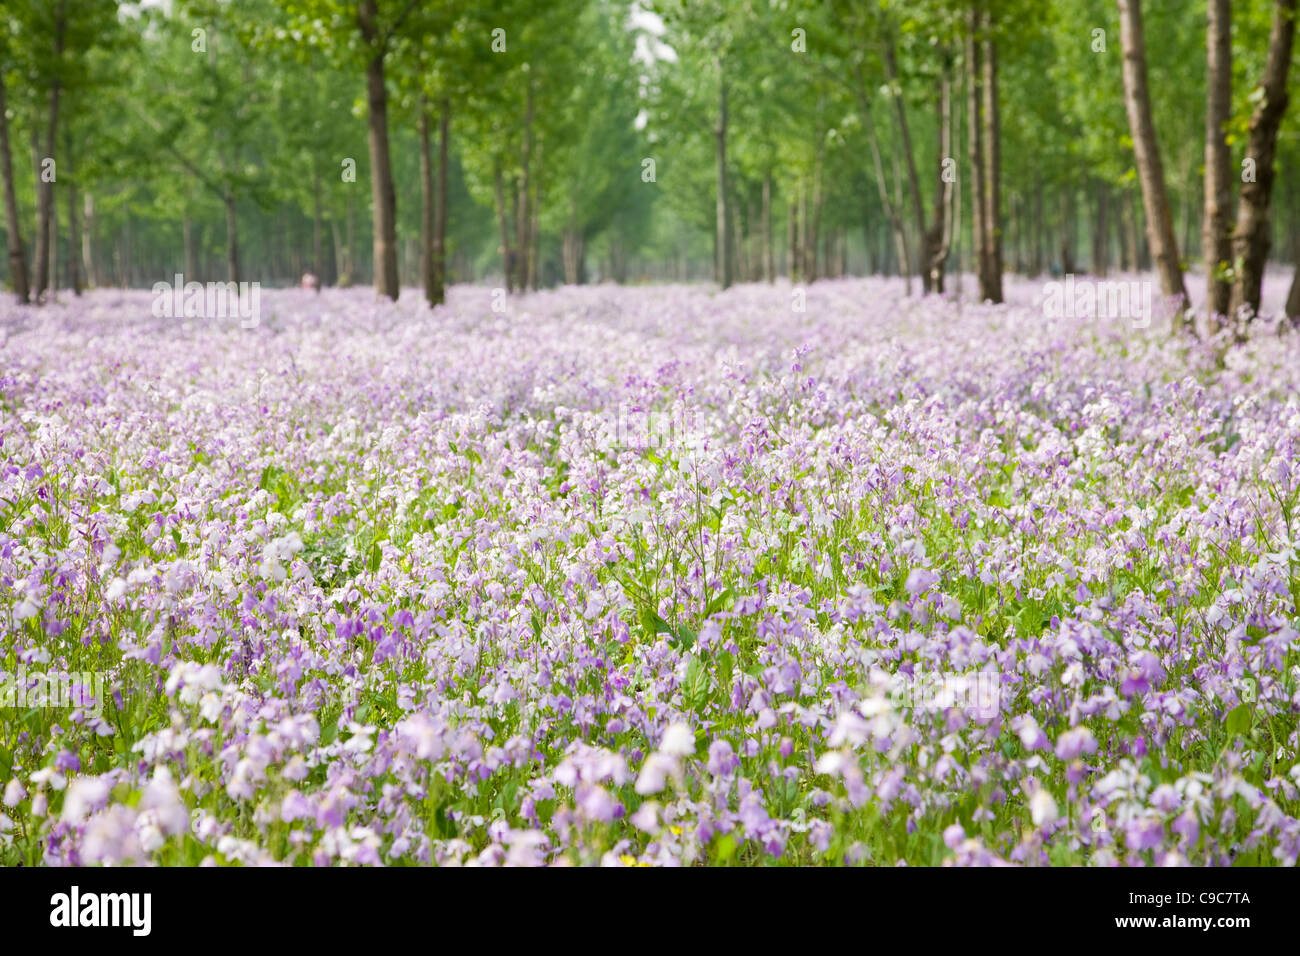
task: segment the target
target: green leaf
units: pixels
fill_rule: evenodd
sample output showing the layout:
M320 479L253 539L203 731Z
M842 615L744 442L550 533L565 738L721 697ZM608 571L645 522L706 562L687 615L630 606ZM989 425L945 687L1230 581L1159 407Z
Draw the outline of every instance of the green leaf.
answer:
M1249 733L1252 725L1253 712L1249 704L1241 704L1232 710L1228 715L1226 721L1226 729L1230 737L1243 736Z

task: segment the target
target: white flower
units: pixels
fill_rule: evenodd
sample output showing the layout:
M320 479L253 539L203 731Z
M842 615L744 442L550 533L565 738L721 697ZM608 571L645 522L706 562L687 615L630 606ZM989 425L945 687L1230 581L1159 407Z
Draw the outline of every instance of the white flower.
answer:
M658 748L660 753L676 757L685 757L694 754L696 744L694 733L688 725L679 722L671 725L666 730Z
M64 799L62 814L63 821L74 825L82 823L92 812L97 810L106 802L111 789L108 782L98 777L79 777L71 783Z
M680 770L676 758L664 753L654 753L645 762L635 785L636 794L645 795L657 793L663 790L669 777L680 777Z
M1044 788L1036 791L1030 801L1030 812L1033 823L1039 827L1047 826L1055 822L1059 817L1058 806L1048 790Z

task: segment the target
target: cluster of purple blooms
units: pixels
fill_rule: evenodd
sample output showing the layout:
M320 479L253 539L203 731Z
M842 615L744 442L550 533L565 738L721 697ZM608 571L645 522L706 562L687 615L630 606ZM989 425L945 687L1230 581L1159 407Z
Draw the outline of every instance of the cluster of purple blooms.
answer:
M1035 284L1009 281L1005 307L905 296L897 279L818 282L796 312L790 286L569 288L517 298L498 314L488 289L458 287L432 312L414 294L379 305L368 290L267 292L260 325L152 318L148 293L96 292L43 309L0 308L0 690L23 675L60 669L103 676L102 708L0 708L0 862L34 864L885 864L1295 864L1300 853L1299 635L1300 337L1259 321L1248 342L1170 340L1166 328L1042 315Z

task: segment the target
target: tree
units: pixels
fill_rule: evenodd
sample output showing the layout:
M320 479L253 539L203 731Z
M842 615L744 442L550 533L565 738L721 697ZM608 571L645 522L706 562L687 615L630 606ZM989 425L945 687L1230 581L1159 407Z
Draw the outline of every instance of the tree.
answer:
M1205 174L1202 248L1207 281L1207 309L1212 316L1226 316L1229 311L1230 284L1226 274L1232 259L1231 227L1228 207L1231 195L1230 158L1226 128L1231 116L1231 49L1230 0L1208 0L1207 45L1207 88L1205 126Z
M4 70L5 63L0 63L0 174L3 178L7 244L10 274L14 292L20 303L27 303L29 299L28 274L16 198L14 175L10 145Z
M1244 307L1253 316L1259 309L1264 269L1271 243L1269 224L1269 206L1275 178L1275 160L1278 132L1288 104L1287 84L1295 29L1296 0L1276 0L1264 74L1257 89L1255 109L1250 119L1247 158L1254 165L1254 177L1247 177L1240 190L1236 227L1232 237L1232 250L1237 269L1229 304L1229 313L1235 316Z
M1165 187L1164 173L1152 115L1147 76L1145 41L1140 0L1118 0L1126 107L1146 215L1148 241L1155 259L1165 296L1178 297L1180 317L1188 300Z

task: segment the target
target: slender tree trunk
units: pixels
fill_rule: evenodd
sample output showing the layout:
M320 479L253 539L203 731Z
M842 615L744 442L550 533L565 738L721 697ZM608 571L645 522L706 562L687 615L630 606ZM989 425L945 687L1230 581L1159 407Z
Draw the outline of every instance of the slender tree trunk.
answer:
M521 292L527 290L528 268L527 258L530 245L528 231L531 222L530 209L530 167L533 144L533 95L531 73L526 86L523 142L521 160L522 177L519 184L515 220L515 247L517 251L515 285Z
M132 223L132 218L129 212L124 217L120 258L121 264L121 284L123 288L131 288L134 280L134 249Z
M931 266L933 254L927 246L927 234L925 225L920 183L907 121L905 105L901 93L892 35L886 35L883 45L886 74L892 86L896 88L898 94L891 97L894 102L896 115L910 192L914 226L918 240L922 245L917 264L922 273L923 292L932 289Z
M436 201L434 209L433 256L433 303L438 304L444 303L447 274L446 257L446 236L448 216L448 168L450 121L450 109L448 101L444 99L441 105L439 123L438 165Z
M1000 143L1000 120L997 78L997 53L996 44L991 35L992 19L986 7L983 13L983 25L990 34L984 39L982 53L983 83L982 87L984 135L983 140L985 166L984 173L985 186L984 195L986 206L983 222L986 234L987 260L987 276L981 283L981 298L996 303L1003 302L1002 277L1003 272Z
M427 99L421 94L420 102L419 131L421 200L420 237L420 262L421 282L426 300L431 308L437 304L435 285L435 268L433 256L435 207L432 148L430 133L429 110Z
M762 241L763 275L764 280L770 283L775 279L771 214L771 202L772 174L769 168L764 177L762 193Z
M1232 259L1232 243L1229 205L1231 201L1231 159L1224 129L1231 116L1231 53L1230 0L1208 0L1207 53L1207 92L1204 158L1205 165L1202 252L1207 285L1207 309L1211 316L1227 316L1229 308L1231 286L1226 274Z
M342 237L342 232L339 222L331 216L330 223L333 253L335 264L335 274L336 284L341 288L345 287L345 281L350 281L347 271L347 254Z
M792 283L797 282L799 275L799 265L801 253L799 247L799 211L797 202L792 198L787 205L787 273Z
M34 261L34 298L39 303L50 284L53 259L51 252L52 235L51 224L54 214L54 183L46 180L43 160L54 158L61 84L57 70L62 60L66 19L63 2L55 4L54 25L54 54L56 69L50 86L44 149L43 155L37 145L37 131L32 129L33 148L36 153L37 231Z
M1101 277L1106 276L1108 271L1109 207L1108 187L1104 180L1097 179L1094 186L1094 227L1092 239L1092 274Z
M1145 44L1140 0L1118 0L1126 108L1146 216L1148 242L1156 261L1164 295L1179 298L1179 310L1174 321L1176 329L1183 325L1183 311L1188 300L1174 232L1148 90Z
M527 287L535 292L538 287L538 281L540 250L540 211L544 198L543 162L545 140L539 140L536 145L533 178L535 184L533 200L531 207L531 221L528 234L529 240L527 258Z
M972 216L973 260L981 300L987 299L990 251L988 244L990 231L986 221L989 209L985 171L982 111L982 46L979 36L982 18L978 9L972 9L968 15L965 58L967 81L967 124L970 177L972 184L971 196Z
M233 191L227 189L224 199L227 233L227 279L231 282L239 282L239 263L236 210L236 203Z
M88 191L83 194L83 226L81 234L81 251L83 268L89 287L95 288L103 284L98 270L94 250L95 218L95 206L93 194ZM0 114L4 107L0 104Z
M950 78L946 62L941 69L938 126L938 172L932 222L925 236L924 248L926 255L924 288L940 294L944 291L944 271L950 248L953 196L953 183L947 174L946 161L952 157L952 114Z
M193 223L188 213L183 216L182 227L182 233L184 256L184 268L186 281L199 281L196 240Z
M822 150L818 147L814 167L814 172L811 219L809 223L809 235L805 247L808 256L805 268L806 281L813 282L819 277L818 244L821 228L821 217L824 198L823 181L823 167ZM819 143L821 139L820 133L818 137Z
M7 117L6 89L3 80L3 70L0 70L0 173L3 179L9 270L13 290L20 303L27 303L29 299L28 273L17 205Z
M1246 156L1254 162L1255 180L1243 182L1240 190L1236 226L1232 239L1233 258L1240 266L1230 295L1229 314L1235 316L1244 306L1252 316L1259 311L1264 270L1271 243L1269 215L1270 200L1275 177L1274 164L1278 131L1288 104L1287 82L1293 43L1297 2L1293 0L1276 0L1264 74L1260 85L1263 95L1256 105L1250 120Z
M507 294L513 291L514 271L514 263L510 240L510 228L505 200L503 174L499 159L494 170L494 198L497 214L501 246L502 263Z
M377 0L361 0L358 15L361 34L369 48L366 76L368 108L368 134L374 225L373 254L375 291L396 301L399 295L396 236L396 198L390 158L384 61L386 51L379 47Z
M866 93L866 85L860 65L855 64L854 73L856 83L854 89L863 114L877 190L883 212L888 221L894 243L898 272L904 278L905 294L911 296L911 271L905 232L899 207L890 197L888 180L886 175L879 143L876 133L869 99Z
M71 183L68 187L68 224L67 269L68 284L75 296L82 295L82 281L78 266L80 240L78 216L77 189Z
M715 58L719 87L718 115L715 129L716 153L716 277L722 289L728 288L732 283L730 267L731 260L727 240L728 212L726 154L726 145L728 116L726 80L721 59Z
M311 270L317 277L318 287L325 282L323 235L322 229L323 221L321 206L321 186L319 173L313 169L313 212L312 235L312 261Z

